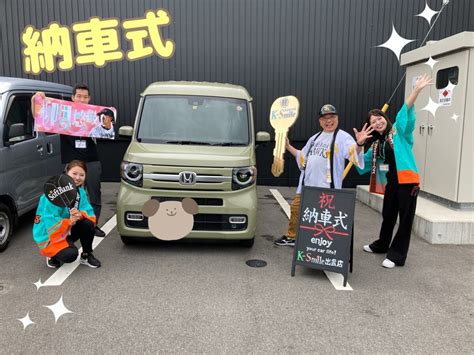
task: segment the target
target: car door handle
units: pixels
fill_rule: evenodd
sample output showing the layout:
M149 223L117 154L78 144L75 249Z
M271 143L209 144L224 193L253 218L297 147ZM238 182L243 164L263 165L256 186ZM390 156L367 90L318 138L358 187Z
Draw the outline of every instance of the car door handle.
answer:
M424 134L424 130L426 126L423 124L421 126L420 124L419 130L419 134L422 135Z
M47 154L49 154L49 155L53 153L54 149L53 151L53 144L51 143L47 143Z
M428 135L432 135L432 132L435 127L436 126L430 125L428 127Z

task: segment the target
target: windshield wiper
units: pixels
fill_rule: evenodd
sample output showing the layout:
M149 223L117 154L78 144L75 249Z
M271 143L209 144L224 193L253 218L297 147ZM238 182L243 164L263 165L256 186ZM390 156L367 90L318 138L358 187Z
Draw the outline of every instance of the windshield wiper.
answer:
M204 142L188 141L166 141L163 143L170 144L187 145L210 145L212 144L208 142Z
M247 144L241 143L225 142L221 142L223 143L212 143L213 146L244 146Z

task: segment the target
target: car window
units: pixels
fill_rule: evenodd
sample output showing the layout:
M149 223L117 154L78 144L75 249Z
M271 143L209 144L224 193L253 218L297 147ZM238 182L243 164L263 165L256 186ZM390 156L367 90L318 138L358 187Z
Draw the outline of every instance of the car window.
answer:
M66 101L72 101L72 97L71 96L73 95L69 94L63 94L62 97L57 97L59 98Z
M247 102L245 100L226 98L194 96L155 95L146 97L141 114L138 133L138 139L144 142L156 143L221 145L225 146L238 145L248 145L250 141L250 128Z
M18 94L13 96L6 115L4 124L5 128L4 141L15 142L21 141L33 138L34 136L33 130L34 126L33 119L31 111L31 94ZM24 126L24 130L22 135L9 139L8 135L9 135L11 125L22 122Z

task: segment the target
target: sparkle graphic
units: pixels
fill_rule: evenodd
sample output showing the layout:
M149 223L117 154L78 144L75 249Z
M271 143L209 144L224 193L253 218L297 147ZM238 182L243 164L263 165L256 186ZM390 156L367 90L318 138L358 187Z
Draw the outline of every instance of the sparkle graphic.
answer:
M59 318L63 315L69 313L75 313L66 308L63 302L63 296L61 295L60 299L55 304L48 306L43 306L49 309L53 312L55 319L55 324Z
M36 286L37 290L43 286L44 285L41 280L41 278L37 281L38 282L32 283Z
M455 113L453 113L453 114L450 118L454 120L456 123L457 121L457 120L460 116Z
M29 311L26 316L20 319L17 319L23 324L24 330L30 325L35 323L30 319L29 315Z
M390 37L386 42L382 44L377 46L378 47L384 47L389 49L396 55L397 59L398 60L399 60L401 51L406 45L415 40L409 40L402 37L398 34L395 28L392 23L392 32Z
M428 61L423 64L425 64L429 66L430 66L431 69L433 69L434 65L439 62L435 60L430 56L429 60Z
M440 11L435 11L430 8L427 2L425 5L425 9L420 14L414 15L416 16L423 17L427 21L430 26L432 18Z
M429 101L427 105L423 108L421 109L427 111L428 111L435 117L437 109L442 106L432 100L430 96L429 99Z

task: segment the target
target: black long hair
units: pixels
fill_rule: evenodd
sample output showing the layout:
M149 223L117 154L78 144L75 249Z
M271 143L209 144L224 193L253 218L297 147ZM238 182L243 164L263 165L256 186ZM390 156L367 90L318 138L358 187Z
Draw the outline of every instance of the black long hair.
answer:
M365 148L371 147L372 143L378 140L384 140L388 134L392 129L393 124L392 123L386 114L386 113L379 109L373 109L368 112L367 117L365 123L369 126L371 125L370 120L371 116L382 116L386 120L387 124L385 131L381 134L378 132L374 130L372 133L372 138L369 138L365 144Z

